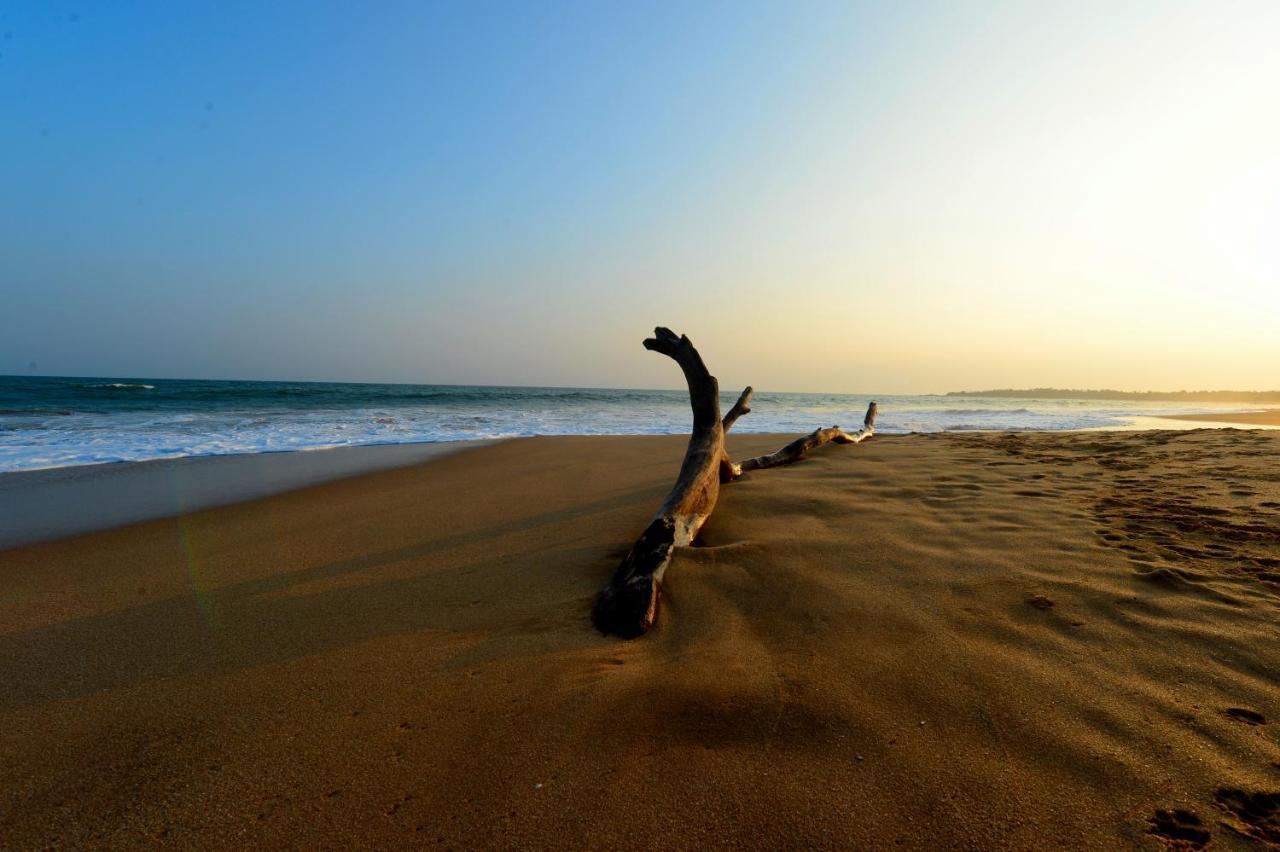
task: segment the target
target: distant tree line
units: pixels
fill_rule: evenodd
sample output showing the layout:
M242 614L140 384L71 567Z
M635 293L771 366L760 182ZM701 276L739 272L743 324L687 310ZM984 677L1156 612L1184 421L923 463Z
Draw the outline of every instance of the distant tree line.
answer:
M945 394L952 397L989 397L1035 399L1155 400L1197 402L1268 403L1280 403L1280 391L1241 391L1221 390L1173 391L1153 391L1137 392L1102 389L1077 389L1034 388L1030 389L1001 389L977 391L955 391Z

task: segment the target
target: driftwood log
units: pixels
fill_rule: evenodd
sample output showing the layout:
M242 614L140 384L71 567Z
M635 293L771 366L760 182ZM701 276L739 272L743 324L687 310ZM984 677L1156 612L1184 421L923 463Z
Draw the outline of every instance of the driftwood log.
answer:
M690 340L660 326L644 344L645 348L669 356L680 366L686 378L693 415L692 433L676 482L660 509L615 571L609 584L599 594L593 612L593 623L603 633L631 639L646 632L656 620L663 576L676 547L690 546L715 507L721 484L738 478L747 472L799 461L808 451L829 443L858 443L874 434L876 402L869 405L862 429L850 435L836 426L815 431L792 442L773 453L734 463L725 450L725 435L740 417L750 412L751 387L747 387L722 419L719 410L719 386Z

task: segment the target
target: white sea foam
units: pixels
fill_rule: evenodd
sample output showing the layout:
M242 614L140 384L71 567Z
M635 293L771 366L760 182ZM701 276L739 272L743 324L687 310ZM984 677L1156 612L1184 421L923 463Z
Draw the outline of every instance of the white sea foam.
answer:
M260 387L251 405L236 407L196 400L155 408L150 403L124 402L104 410L4 406L0 416L0 472L84 464L205 455L287 451L328 447L444 441L541 435L656 434L687 432L691 423L687 397L683 392L603 391L562 391L554 389L428 389L395 395L395 405L344 407L334 402L316 403L313 391L270 387L271 406L263 403ZM931 396L881 396L877 431L892 433L967 430L1032 430L1154 428L1190 428L1201 424L1144 420L1151 415L1192 412L1184 405L1078 400L963 399ZM739 432L803 433L820 426L860 424L870 396L757 393L751 414L738 422ZM155 390L155 384L102 382L100 388ZM726 394L722 407L730 405L735 395ZM123 394L122 399L141 400L142 396Z

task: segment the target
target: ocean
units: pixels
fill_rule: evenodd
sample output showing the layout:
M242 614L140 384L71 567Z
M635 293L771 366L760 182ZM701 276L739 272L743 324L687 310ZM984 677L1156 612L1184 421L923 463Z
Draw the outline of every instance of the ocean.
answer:
M343 446L446 441L540 435L663 434L688 432L692 420L685 390L651 390L108 378L0 377L0 472L89 464L189 456L301 450ZM1144 421L1150 415L1250 409L1246 405L1188 407L1187 403L1022 399L911 395L756 392L751 414L739 421L736 431L799 433L834 424L857 428L871 398L881 403L877 431L888 433L979 430L1119 429L1178 425L1171 421ZM740 389L723 394L722 409L731 405Z

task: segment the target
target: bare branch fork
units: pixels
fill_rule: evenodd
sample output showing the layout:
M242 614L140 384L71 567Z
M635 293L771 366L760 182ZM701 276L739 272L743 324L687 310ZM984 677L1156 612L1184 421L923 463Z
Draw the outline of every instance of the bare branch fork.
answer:
M721 420L719 410L719 386L689 339L660 326L644 344L645 348L669 356L680 366L687 380L693 416L692 434L676 482L658 512L615 571L609 584L599 594L593 612L593 623L603 633L631 639L646 632L656 620L663 576L675 549L692 543L715 507L721 483L730 482L749 471L793 463L813 449L829 443L858 443L873 435L877 407L874 401L869 404L862 429L852 435L835 426L815 431L792 442L773 453L734 463L725 450L725 435L740 417L750 412L751 387L747 387Z

